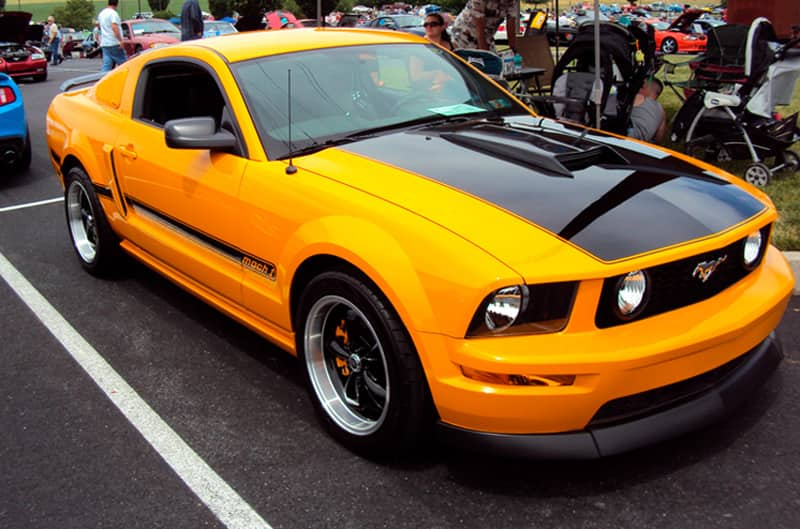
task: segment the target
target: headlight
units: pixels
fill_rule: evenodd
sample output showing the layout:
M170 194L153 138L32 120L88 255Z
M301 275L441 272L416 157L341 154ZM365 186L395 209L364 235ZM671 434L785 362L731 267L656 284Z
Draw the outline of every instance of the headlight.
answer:
M34 53L31 55L31 59L34 60L40 60L45 58L45 55L41 53Z
M644 271L638 270L629 273L621 278L617 285L617 304L616 309L620 317L624 319L631 319L644 308L647 291L647 277Z
M517 319L522 311L527 300L528 289L523 285L515 285L517 286L508 287L497 290L490 298L486 307L484 319L487 329L495 332L504 330L511 326Z
M761 253L763 240L761 230L759 230L749 235L745 240L743 247L743 264L748 270L753 268L758 263Z
M547 333L561 331L566 325L577 289L578 282L562 282L533 285L517 285L500 288L485 298L474 315L466 335L468 337Z

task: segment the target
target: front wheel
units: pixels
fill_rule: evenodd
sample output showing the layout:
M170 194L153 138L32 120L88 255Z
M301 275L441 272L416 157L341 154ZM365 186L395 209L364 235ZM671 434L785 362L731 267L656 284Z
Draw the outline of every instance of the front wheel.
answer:
M757 162L748 166L744 175L744 179L749 183L756 186L764 187L770 182L771 172L767 165L761 162Z
M676 40L672 38L668 37L662 41L661 50L664 54L672 54L678 52L678 45Z
M410 451L422 437L429 423L429 398L423 370L407 332L387 300L375 287L348 271L332 271L321 274L309 283L300 298L297 331L297 350L303 365L312 402L326 429L340 442L354 452L373 457L384 458Z
M119 259L119 241L111 229L91 181L86 173L79 167L73 167L67 173L65 179L65 206L68 229L74 249L83 268L93 275L101 276L109 274L115 267Z

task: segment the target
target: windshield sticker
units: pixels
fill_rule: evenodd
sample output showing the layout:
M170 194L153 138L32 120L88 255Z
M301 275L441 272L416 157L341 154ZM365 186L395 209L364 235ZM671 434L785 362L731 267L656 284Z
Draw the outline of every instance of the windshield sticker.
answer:
M466 104L458 104L442 107L428 108L427 111L446 116L455 116L465 114L480 112L484 112L486 109Z
M488 101L490 106L495 109L502 109L511 107L511 102L506 99L501 98L499 99L495 99Z

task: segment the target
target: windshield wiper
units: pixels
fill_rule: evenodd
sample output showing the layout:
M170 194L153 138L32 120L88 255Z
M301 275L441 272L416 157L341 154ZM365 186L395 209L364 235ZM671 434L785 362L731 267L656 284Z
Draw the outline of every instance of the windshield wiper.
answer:
M338 136L334 136L320 142L314 141L310 145L287 152L281 159L286 159L296 156L308 155L329 148L379 136L384 133L457 123L465 123L473 121L481 121L493 118L500 118L504 115L503 110L486 110L481 112L448 116L427 116L407 121L370 128Z

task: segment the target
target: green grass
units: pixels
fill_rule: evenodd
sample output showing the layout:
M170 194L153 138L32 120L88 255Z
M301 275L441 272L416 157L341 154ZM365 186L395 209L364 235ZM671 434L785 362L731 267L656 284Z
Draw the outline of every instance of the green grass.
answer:
M773 233L773 243L782 250L800 250L800 173L792 173L785 171L772 175L771 181L764 190L770 196L779 212L779 218ZM681 105L681 100L667 87L659 99L665 110L669 124ZM750 162L741 160L716 164L721 168L741 178ZM785 116L800 111L800 87L796 85L791 104L784 107L778 107L776 110ZM688 65L677 68L675 74L668 77L672 81L686 80L690 72ZM679 150L683 150L681 145L673 145L669 143L665 146ZM793 145L793 150L800 151L800 142ZM674 56L670 60L675 62L684 60ZM658 74L658 78L663 78L663 70Z

